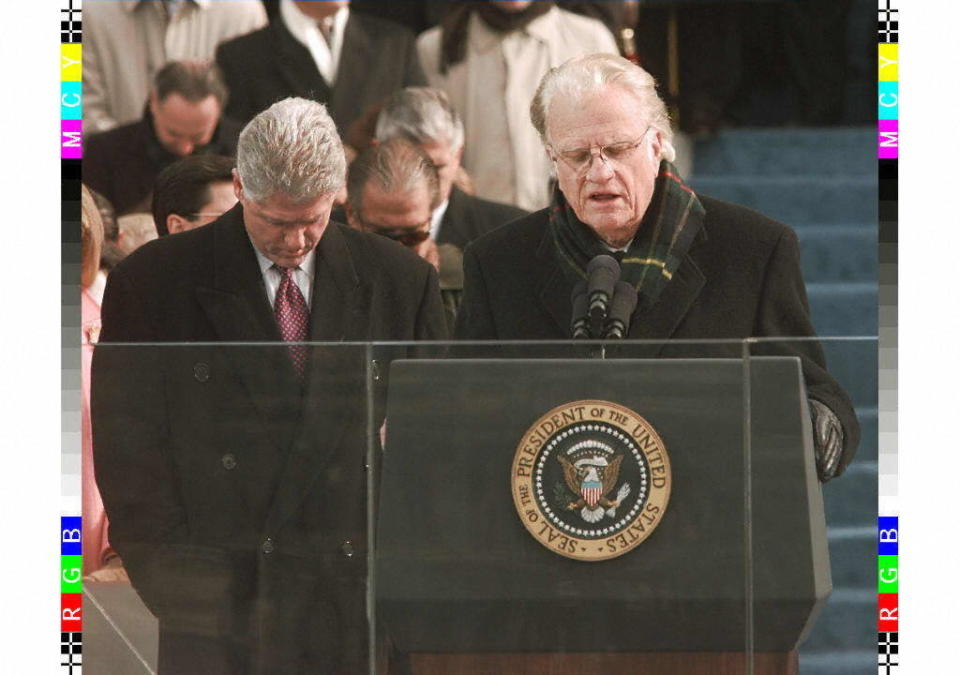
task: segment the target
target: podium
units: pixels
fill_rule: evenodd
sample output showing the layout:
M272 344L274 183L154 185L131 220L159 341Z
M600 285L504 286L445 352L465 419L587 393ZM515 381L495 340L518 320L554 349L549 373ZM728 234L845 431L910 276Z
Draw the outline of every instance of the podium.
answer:
M796 673L796 647L810 629L831 588L822 498L815 470L806 395L797 357L755 357L747 359L484 359L395 361L391 366L387 402L388 433L380 475L373 591L376 625L406 658L405 670L416 673ZM580 400L607 401L634 411L656 430L668 451L672 482L669 502L655 530L641 543L619 557L594 562L565 558L540 543L525 529L511 496L511 467L521 439L535 421L552 408Z

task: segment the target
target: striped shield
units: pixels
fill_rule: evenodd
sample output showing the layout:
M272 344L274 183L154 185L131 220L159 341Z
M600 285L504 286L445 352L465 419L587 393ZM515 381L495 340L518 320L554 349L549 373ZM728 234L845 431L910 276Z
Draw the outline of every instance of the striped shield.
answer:
M602 483L595 481L582 481L580 489L580 493L590 507L595 507L602 496Z

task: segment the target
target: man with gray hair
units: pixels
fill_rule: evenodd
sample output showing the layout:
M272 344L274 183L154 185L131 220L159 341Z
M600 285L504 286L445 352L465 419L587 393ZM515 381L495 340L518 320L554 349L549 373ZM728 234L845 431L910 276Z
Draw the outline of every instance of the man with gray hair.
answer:
M513 206L479 198L468 194L455 185L464 151L464 127L460 116L442 90L425 87L408 87L394 93L386 102L377 120L375 136L378 141L383 142L396 137L404 137L419 145L427 154L437 168L440 181L439 203L433 210L430 227L430 239L440 244L450 243L462 251L471 241L505 223L527 214L524 210Z
M440 180L437 168L428 155L417 145L403 137L396 137L366 148L349 167L348 180L347 220L352 227L394 240L410 249L438 269L441 296L449 327L452 331L463 288L462 249L448 242L439 244L430 238L431 215L440 199Z
M335 195L344 185L346 163L341 141L323 105L302 99L284 99L255 117L240 134L233 185L239 204L210 224L146 244L120 264L109 277L103 304L103 328L93 364L93 420L96 475L111 524L111 541L125 561L133 585L160 623L159 673L359 673L368 671L367 550L367 464L378 456L367 452L367 416L363 345L320 346L311 342L442 340L446 334L435 269L411 252L383 238L328 221ZM116 342L149 344L113 346Z
M457 336L464 339L551 340L570 338L573 315L572 290L585 279L587 265L599 255L613 256L618 261L619 275L636 291L637 307L627 322L627 338L665 339L738 339L754 337L814 337L800 266L797 236L789 228L754 211L695 193L684 183L673 165L672 133L664 103L657 96L653 78L641 68L618 56L595 54L571 59L544 75L530 107L531 118L559 180L550 206L478 240L466 250L464 295L458 316ZM842 471L853 457L859 438L859 426L848 396L827 371L822 346L810 339L793 342L782 350L801 358L813 420L818 473L825 482ZM698 348L662 345L660 355L699 356ZM728 356L740 358L740 345L734 343Z

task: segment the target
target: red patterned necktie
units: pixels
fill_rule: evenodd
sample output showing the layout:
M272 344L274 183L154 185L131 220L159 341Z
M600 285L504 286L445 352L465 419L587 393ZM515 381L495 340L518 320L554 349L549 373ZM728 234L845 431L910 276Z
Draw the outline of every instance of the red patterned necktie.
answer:
M274 265L275 269L280 273L281 279L276 295L274 309L281 336L284 342L306 342L308 335L309 311L302 293L293 277L294 268L287 268ZM308 354L308 346L303 344L297 344L287 346L297 375L302 379L304 375Z

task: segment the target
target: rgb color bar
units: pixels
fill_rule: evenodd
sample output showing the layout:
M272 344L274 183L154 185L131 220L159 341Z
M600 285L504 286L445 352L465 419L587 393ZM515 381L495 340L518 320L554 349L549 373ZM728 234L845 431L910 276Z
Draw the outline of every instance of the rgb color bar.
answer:
M897 292L898 280L898 210L899 104L899 13L891 0L878 0L878 34L877 143L879 198L879 362L878 457L879 483L878 487L877 580L878 674L883 675L894 673L899 665L899 646L898 481L897 411L898 407L897 372L898 324Z
M80 162L82 155L82 81L81 0L61 0L60 21L60 73L61 241L61 410L62 414L61 445L60 601L60 655L61 673L79 675L82 671L82 551L81 488L80 347L81 325L79 275L81 256Z

